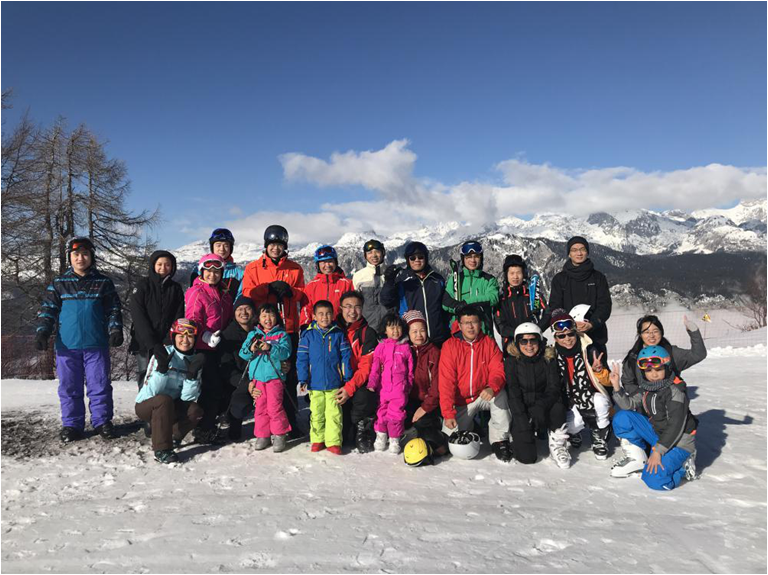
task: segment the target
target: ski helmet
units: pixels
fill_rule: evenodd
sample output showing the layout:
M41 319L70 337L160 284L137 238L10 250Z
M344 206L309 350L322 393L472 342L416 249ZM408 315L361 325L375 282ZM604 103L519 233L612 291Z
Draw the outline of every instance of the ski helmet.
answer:
M95 260L95 248L90 238L82 236L84 237L74 237L67 242L66 249L66 258L68 263L72 263L70 257L72 252L78 249L83 248L88 249L90 252L92 260Z
M582 322L587 321L586 318L589 314L590 308L590 304L579 304L570 309L569 315L577 322Z
M175 334L189 334L196 336L198 332L198 324L193 320L185 318L178 318L172 323L170 330L170 336L172 341Z
M414 467L433 463L431 446L423 439L417 437L407 442L403 450L403 454L404 462L409 466Z
M230 230L223 228L216 228L212 233L209 239L209 245L212 252L213 250L213 243L221 241L228 242L230 245L230 251L233 249L235 241L234 237Z
M479 255L480 259L480 263L478 269L482 270L484 261L483 249L481 243L474 240L470 240L463 243L460 249L462 262L465 257L472 254Z
M383 243L376 239L372 239L367 241L364 245L363 249L364 255L368 252L375 249L381 251L383 256L386 252L385 248Z
M477 433L466 431L455 431L450 435L448 440L449 444L449 449L452 455L459 459L470 460L477 456L480 450L480 438Z
M526 335L534 335L541 339L542 335L541 330L537 324L530 322L524 322L515 329L514 336L516 342L521 336Z
M652 368L663 367L667 368L671 360L669 352L662 346L655 345L643 348L638 354L637 359L637 365L642 371Z
M221 270L225 267L225 263L224 259L220 256L216 254L211 253L205 255L201 257L198 263L198 275L202 278L204 269L208 269Z
M338 256L336 250L332 246L328 245L323 245L316 249L314 253L314 261L317 263L324 261L330 261L334 260L338 263Z
M265 247L271 243L282 243L287 248L289 237L288 231L282 225L271 225L264 231L264 237Z

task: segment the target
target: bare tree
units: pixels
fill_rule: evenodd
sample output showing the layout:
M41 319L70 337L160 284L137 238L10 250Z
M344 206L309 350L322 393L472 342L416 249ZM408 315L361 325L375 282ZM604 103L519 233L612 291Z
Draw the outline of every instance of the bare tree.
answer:
M768 292L767 288L766 265L762 264L757 269L751 278L744 286L744 292L739 298L740 310L751 319L741 327L745 331L749 331L767 326L768 305L767 302Z

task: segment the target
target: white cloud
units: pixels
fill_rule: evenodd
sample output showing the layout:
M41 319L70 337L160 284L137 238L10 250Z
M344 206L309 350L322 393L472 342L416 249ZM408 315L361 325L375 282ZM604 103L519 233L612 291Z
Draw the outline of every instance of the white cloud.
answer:
M420 179L413 176L417 155L408 148L409 140L394 140L381 150L373 151L334 153L326 160L298 153L288 153L280 156L286 182L304 181L321 188L359 186L375 194L374 199L315 206L315 213L287 212L259 212L227 223L236 235L247 241L260 241L263 230L268 224L281 223L290 230L292 243L333 242L346 232L374 231L385 236L398 232L450 221L464 222L479 230L503 217L553 211L582 216L599 211L613 212L637 208L694 210L721 206L735 201L766 197L766 168L742 168L717 164L667 172L643 172L630 167L615 167L585 170L565 170L546 164L533 164L519 158L504 161L493 166L500 177L496 182L471 181L449 186L432 179Z

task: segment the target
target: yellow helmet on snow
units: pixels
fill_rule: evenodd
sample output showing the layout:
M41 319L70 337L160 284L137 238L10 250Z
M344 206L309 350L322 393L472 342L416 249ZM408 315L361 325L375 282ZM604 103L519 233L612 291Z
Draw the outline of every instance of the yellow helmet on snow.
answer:
M432 463L432 450L430 445L422 438L414 438L407 442L403 450L403 456L406 464L413 467Z

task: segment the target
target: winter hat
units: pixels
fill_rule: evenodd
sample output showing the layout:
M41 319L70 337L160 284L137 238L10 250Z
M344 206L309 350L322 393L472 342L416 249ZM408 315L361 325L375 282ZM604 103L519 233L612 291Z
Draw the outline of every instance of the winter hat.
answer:
M504 261L503 266L504 277L506 278L507 272L510 267L521 267L523 271L523 276L527 277L528 274L527 265L521 256L516 254L512 254L505 257Z
M578 244L582 244L586 249L588 254L590 250L589 242L583 237L579 236L574 236L568 240L566 251L568 255L573 245Z
M405 321L408 326L415 322L423 322L426 326L426 320L424 316L420 311L416 310L412 310L405 312L402 316L403 321Z
M417 253L421 253L424 254L426 263L429 264L429 252L427 248L423 243L419 242L409 242L405 248L404 255L406 259Z
M241 295L237 297L234 303L233 310L235 310L242 305L246 305L252 308L252 311L256 312L256 306L252 299L246 296Z
M556 329L556 323L564 321L571 321L573 326L575 323L573 317L567 313L564 309L559 308L552 311L550 325L552 328L553 332L564 331Z

